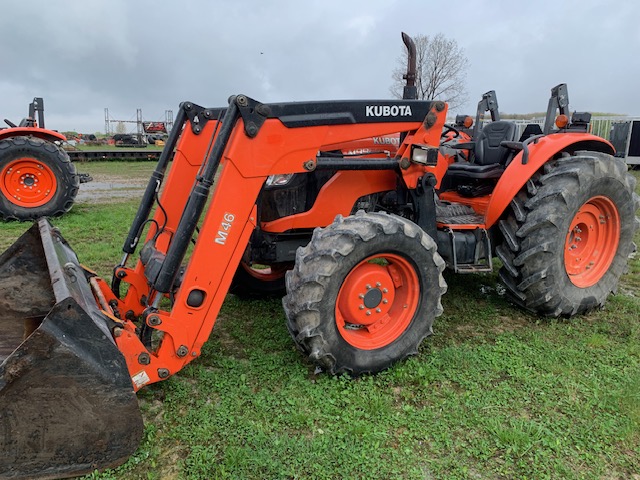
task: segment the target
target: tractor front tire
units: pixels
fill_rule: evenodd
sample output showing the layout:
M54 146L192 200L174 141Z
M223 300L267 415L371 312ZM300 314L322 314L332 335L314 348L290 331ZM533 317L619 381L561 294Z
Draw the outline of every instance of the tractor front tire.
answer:
M332 374L346 373L352 376L379 372L410 355L416 354L423 339L432 333L432 325L435 318L442 313L441 296L446 292L446 284L442 275L445 265L438 253L435 241L415 224L404 218L383 213L365 213L361 211L345 218L339 215L329 227L316 229L309 244L297 250L295 266L286 276L287 294L283 300L289 332L299 349L324 370Z
M50 217L59 216L69 211L73 204L78 191L79 181L75 167L71 162L68 155L54 143L33 137L22 136L6 138L0 142L0 218L4 220L31 220L45 216Z
M635 250L633 236L640 223L634 213L640 206L640 201L635 192L636 179L627 173L627 167L622 160L600 152L579 151L572 155L567 154L546 164L543 172L533 177L511 203L510 215L499 223L505 240L496 251L503 264L499 275L513 301L529 310L547 316L572 316L603 306L610 293L615 293L621 276L627 269L628 258Z

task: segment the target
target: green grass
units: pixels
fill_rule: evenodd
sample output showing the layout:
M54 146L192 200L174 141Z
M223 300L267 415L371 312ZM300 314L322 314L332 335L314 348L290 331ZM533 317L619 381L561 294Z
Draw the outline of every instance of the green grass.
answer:
M445 275L450 289L443 299L444 313L436 322L434 336L426 341L418 355L380 374L355 380L319 374L296 350L287 332L280 300L241 301L229 295L201 357L168 380L141 390L138 395L145 422L145 436L137 452L119 469L89 476L98 479L266 479L392 479L581 479L585 478L634 479L640 472L640 262L639 255L630 263L630 273L623 277L619 293L609 299L605 309L569 320L545 320L513 308L497 291L497 275ZM134 199L111 203L77 204L67 216L55 221L82 261L107 277L119 259L122 242L138 204ZM0 246L6 247L28 226L24 224L0 224ZM104 169L100 164L87 164L89 168Z
M137 182L145 186L147 180L155 168L156 163L151 161L125 161L116 160L112 161L101 161L75 162L76 168L78 172L88 173L93 176L99 179L100 176L107 176L110 180L122 178L126 178L132 180L137 180Z

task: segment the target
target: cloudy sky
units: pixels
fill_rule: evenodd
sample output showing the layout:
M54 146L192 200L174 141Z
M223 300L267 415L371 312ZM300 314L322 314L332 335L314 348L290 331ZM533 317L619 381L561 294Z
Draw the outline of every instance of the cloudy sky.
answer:
M122 0L34 0L4 2L0 19L0 117L18 121L27 114L27 104L37 95L45 99L47 128L85 132L104 131L104 109L108 107L111 119L135 120L136 108L142 108L145 121L162 120L166 109L176 110L180 101L187 100L209 107L225 105L230 94L244 93L263 102L358 98L388 98L391 74L402 51L401 30L413 35L442 33L458 42L471 63L466 78L469 100L457 113L473 113L481 93L495 88L502 112L545 111L551 87L562 82L568 83L571 109L640 115L640 97L637 86L640 75L640 2L633 0L606 1L586 0L541 0L525 2L510 0L443 1L435 0L233 0L130 1Z

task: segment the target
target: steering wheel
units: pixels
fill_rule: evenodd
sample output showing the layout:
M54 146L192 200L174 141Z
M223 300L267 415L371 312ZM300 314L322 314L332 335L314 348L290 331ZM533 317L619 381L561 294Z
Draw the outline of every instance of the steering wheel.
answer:
M461 132L454 126L450 124L444 124L444 128L442 133L441 134L441 138L446 136L451 132L455 133L454 134L451 138L452 139L457 138L459 137Z

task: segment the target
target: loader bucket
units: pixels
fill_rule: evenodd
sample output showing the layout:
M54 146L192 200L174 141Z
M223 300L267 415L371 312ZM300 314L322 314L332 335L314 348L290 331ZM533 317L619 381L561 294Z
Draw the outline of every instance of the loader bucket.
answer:
M7 250L0 257L0 478L66 478L122 464L135 450L141 439L143 427L141 415L124 358L116 346L108 327L110 320L98 307L87 280L88 273L80 266L74 252L46 219L40 219Z

